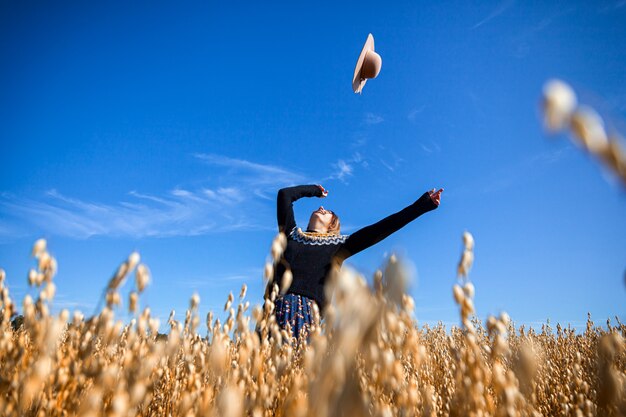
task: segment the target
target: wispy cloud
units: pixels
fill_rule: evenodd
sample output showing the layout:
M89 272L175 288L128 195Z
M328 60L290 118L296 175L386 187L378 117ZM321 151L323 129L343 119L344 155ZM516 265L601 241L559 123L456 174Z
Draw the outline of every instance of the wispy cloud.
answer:
M151 236L156 237L203 234L209 231L241 227L245 222L242 218L228 223L218 222L216 216L208 215L209 202L188 191L182 190L173 190L167 197L155 197L134 193L131 197L139 202L124 201L112 204L108 204L67 197L55 190L50 190L41 201L16 197L3 198L0 204L4 211L24 222L26 226L38 232L42 231L61 236L83 239L93 236L132 237L138 238Z
M273 195L278 187L306 182L309 179L305 175L283 167L267 164L263 164L242 159L233 158L217 154L201 153L197 153L192 155L199 160L213 167L225 168L230 181L241 189L257 196L263 199L273 199ZM229 186L222 189L222 196L228 196L228 191ZM230 197L234 197L231 193Z
M415 119L416 121L418 115L423 112L426 107L426 105L420 105L422 106L413 109L408 113L407 118L410 122L415 122Z
M359 152L355 152L352 156L351 161L353 163L359 165L364 168L368 168L369 164L366 158Z
M331 164L332 173L323 179L324 181L333 180L339 180L345 183L349 177L353 176L356 167L360 167L366 169L369 167L369 161L359 152L355 152L348 158L344 158L340 159L336 162Z
M362 133L358 133L350 144L351 149L352 148L360 148L365 146L368 142L368 141L367 137L363 134Z
M222 204L229 205L236 204L244 201L246 197L242 190L238 188L234 187L219 187L216 189L205 188L201 190L202 195L206 198L217 202Z
M247 160L232 158L217 154L195 153L195 157L211 165L220 166L239 171L248 172L254 174L258 181L262 183L269 182L275 182L278 177L284 182L297 181L303 176L285 168L272 165L256 163Z
M385 153L385 157L379 157L378 159L381 164L390 171L393 172L398 168L399 168L404 161L405 160L392 150L388 149L380 144L378 148Z
M270 208L262 201L275 194L277 188L306 181L303 175L282 167L264 164L212 154L194 154L195 158L223 171L227 171L221 184L188 188L178 187L156 195L131 190L122 201L113 202L91 201L66 195L54 189L48 191L39 199L25 198L5 193L0 196L0 212L6 218L11 218L17 221L0 224L0 239L14 235L15 224L20 223L18 229L82 239L93 236L128 237L138 238L149 237L188 236L233 230L264 230L269 226L258 223L258 213L264 209L270 214Z
M364 121L365 124L370 125L380 124L380 123L384 122L384 118L382 116L369 112L365 114Z
M514 5L515 1L513 0L505 0L500 2L496 8L483 19L470 28L473 30L476 29L483 25L499 16L512 6Z
M419 144L423 151L429 154L435 153L441 151L441 148L438 143L435 142L431 140L426 140L428 141L423 141L419 143Z
M380 163L391 172L395 171L395 167L394 167L387 162L383 159L381 159L383 158L379 159Z
M332 165L335 170L336 171L327 178L330 179L338 179L345 182L346 177L351 176L353 172L353 166L341 159Z
M13 239L25 237L27 235L24 231L17 229L14 225L10 224L6 221L0 221L0 244L8 243ZM5 198L6 194L0 194L0 201Z

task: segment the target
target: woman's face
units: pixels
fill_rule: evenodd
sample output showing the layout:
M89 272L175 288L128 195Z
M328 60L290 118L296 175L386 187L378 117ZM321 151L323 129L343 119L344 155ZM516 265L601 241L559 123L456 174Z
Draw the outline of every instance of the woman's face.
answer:
M312 213L309 221L308 230L313 230L324 233L327 232L333 218L333 212L325 209L321 206Z

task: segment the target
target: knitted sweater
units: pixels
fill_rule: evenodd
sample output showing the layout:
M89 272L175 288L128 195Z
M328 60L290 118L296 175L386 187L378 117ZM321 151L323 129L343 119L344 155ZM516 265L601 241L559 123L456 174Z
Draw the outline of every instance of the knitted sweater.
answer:
M287 293L299 294L315 300L321 312L325 306L326 300L324 286L333 263L340 265L346 259L379 242L421 215L438 207L431 199L428 193L424 193L417 201L402 210L383 219L378 222L363 228L350 235L329 235L304 232L296 226L293 209L293 203L303 197L322 197L322 191L317 185L304 185L280 189L278 193L277 202L277 218L280 231L286 234L288 243L283 255L283 259L275 269L274 282L280 286L282 277L287 266L291 269L293 280Z

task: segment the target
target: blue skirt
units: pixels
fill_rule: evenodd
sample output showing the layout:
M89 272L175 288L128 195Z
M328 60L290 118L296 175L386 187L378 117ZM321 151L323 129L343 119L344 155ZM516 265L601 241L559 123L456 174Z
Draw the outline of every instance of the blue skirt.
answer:
M292 336L299 340L302 337L308 338L308 334L313 321L313 304L315 301L307 297L295 294L286 294L275 299L275 313L277 322L281 328L286 329L290 326Z

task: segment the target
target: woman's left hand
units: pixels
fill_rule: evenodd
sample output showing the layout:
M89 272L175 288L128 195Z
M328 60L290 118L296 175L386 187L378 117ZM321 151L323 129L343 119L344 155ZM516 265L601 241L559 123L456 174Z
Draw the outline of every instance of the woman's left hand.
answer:
M444 191L443 188L438 189L440 190L435 191L434 187L430 192L429 190L429 195L432 201L438 206L440 205L440 203L441 193Z

